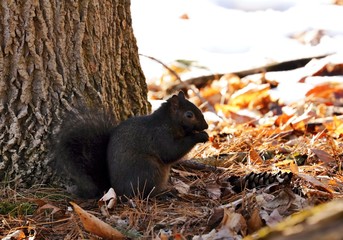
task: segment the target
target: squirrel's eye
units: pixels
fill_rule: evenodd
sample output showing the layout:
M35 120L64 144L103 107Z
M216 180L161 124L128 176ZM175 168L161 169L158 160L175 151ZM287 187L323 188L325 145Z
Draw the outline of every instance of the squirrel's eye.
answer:
M192 111L189 111L185 112L185 117L189 118L193 118L194 117L194 113Z

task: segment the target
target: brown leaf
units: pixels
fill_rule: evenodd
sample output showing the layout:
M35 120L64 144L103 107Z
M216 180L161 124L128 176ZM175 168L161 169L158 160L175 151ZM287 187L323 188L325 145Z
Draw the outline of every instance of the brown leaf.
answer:
M338 137L343 135L343 120L335 116L334 115L331 122L323 123L326 129L330 132L332 132Z
M231 209L224 209L224 216L219 230L223 230L223 229L227 230L232 233L234 235L238 233L243 233L241 234L245 235L247 231L247 224L244 218L241 214L237 213L236 213Z
M324 151L319 149L311 149L311 150L319 159L325 163L331 163L336 161L331 155Z
M260 156L256 150L252 149L251 149L249 153L250 161L253 164L262 164L263 162L262 158Z
M235 121L235 122L240 124L254 122L258 117L257 115L256 118L255 118L237 113L235 112L239 109L226 105L222 104L215 104L215 110L222 113L228 118L230 118Z
M186 171L180 170L181 169L172 168L172 170L171 171L176 173L180 176L184 178L191 177L197 177L197 174ZM187 162L185 161L181 162L183 163Z
M336 91L341 90L340 88L336 88L338 87L332 84L334 83L323 83L323 84L316 86L310 90L304 95L307 97L312 97L323 98L327 98L331 97L332 93L333 93Z
M160 229L160 230L157 237L156 236L155 240L167 240L171 237L172 233L170 230L168 230Z
M266 224L269 226L275 225L277 223L282 221L283 219L283 218L280 214L278 210L279 209L274 209L269 215L267 211L262 211L261 214L262 219L265 220Z
M222 96L220 90L222 89L211 87L206 87L201 90L201 96L207 100L211 105L213 105L221 101Z
M185 13L181 15L180 18L181 19L188 20L189 18L188 14L186 13Z
M207 223L209 228L212 229L218 226L219 223L221 223L224 215L224 208L215 208L214 207L213 212L208 220L208 222Z
M191 187L182 181L176 178L172 178L172 183L176 190L181 194L185 194L189 193L190 188Z
M296 175L310 183L318 189L323 190L328 193L332 194L333 191L326 185L321 182L314 177L304 173L299 173Z
M6 236L1 239L2 240L19 240L26 239L26 236L23 230L17 230L15 231L10 233Z
M173 235L173 239L176 240L185 240L186 238L180 233L176 233Z
M52 209L51 213L50 214L52 215L60 211L61 211L61 209L48 203L46 203L46 204L42 206L37 209L37 212L40 212L47 209Z
M299 173L299 169L297 164L292 160L290 162L290 168L291 172L295 174Z
M270 194L264 193L256 196L256 200L261 207L267 211L271 212L276 209L282 214L288 210L292 203L295 199L294 194L289 192L285 187L284 189L280 190L276 196L272 194Z
M210 198L215 200L220 198L221 197L221 193L220 186L217 184L207 184L206 188L207 192L207 193L209 197Z
M341 60L337 61L330 61L325 64L322 69L319 70L312 75L315 76L327 76L327 75L331 76L338 75L342 75L343 73L343 65L341 61Z
M288 115L284 113L280 115L279 115L277 119L276 119L274 124L277 126L282 126L286 124L294 115Z
M315 118L315 117L314 113L310 112L305 112L304 114L298 117L290 119L291 123L290 123L293 129L298 130L305 131L307 126L307 123L311 120Z
M247 225L250 233L254 232L258 230L264 226L263 222L259 214L260 214L260 209L256 207L255 207L250 217L247 222Z
M250 84L238 91L233 94L229 102L229 105L234 106L236 106L240 108L255 108L259 105L264 101L265 97L269 96L269 92L270 86L269 84L256 85Z
M124 235L110 225L104 222L98 218L91 214L87 212L77 205L76 203L70 202L74 210L78 215L86 231L87 231L103 238L112 240L119 239L124 239L125 237Z

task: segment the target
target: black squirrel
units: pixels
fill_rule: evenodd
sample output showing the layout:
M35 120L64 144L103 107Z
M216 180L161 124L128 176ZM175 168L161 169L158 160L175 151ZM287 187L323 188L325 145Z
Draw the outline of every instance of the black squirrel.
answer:
M53 156L58 167L58 173L63 176L62 170L67 173L75 186L74 193L83 198L96 198L112 187L119 196L131 197L136 194L145 197L149 194L153 195L165 190L169 176L171 165L185 155L198 143L208 141L208 134L204 131L208 126L201 111L192 103L186 99L182 91L171 97L150 115L133 117L117 124L112 119L108 113L95 114L88 110L67 117L62 124L57 137L57 141L54 145Z

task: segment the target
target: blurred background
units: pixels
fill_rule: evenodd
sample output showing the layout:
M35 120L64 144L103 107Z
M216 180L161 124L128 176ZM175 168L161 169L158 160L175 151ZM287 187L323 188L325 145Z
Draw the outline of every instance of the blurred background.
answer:
M227 73L261 66L272 63L338 52L343 50L343 7L338 5L340 1L325 0L181 0L131 0L133 25L139 48L139 53L154 57L167 65L176 60L189 60L196 61L199 66L204 66L194 74L218 73ZM161 76L164 70L162 65L141 56L142 67L149 82Z

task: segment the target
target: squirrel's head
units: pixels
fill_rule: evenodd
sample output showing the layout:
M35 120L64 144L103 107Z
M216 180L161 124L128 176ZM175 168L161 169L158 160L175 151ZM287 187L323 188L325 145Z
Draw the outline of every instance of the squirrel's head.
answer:
M199 108L198 108L192 103L186 99L184 94L181 90L178 94L179 95L174 95L169 99L167 100L170 102L171 106L172 117L180 124L186 133L201 131L208 128L208 124L205 120L203 115Z

